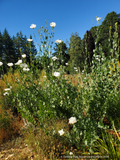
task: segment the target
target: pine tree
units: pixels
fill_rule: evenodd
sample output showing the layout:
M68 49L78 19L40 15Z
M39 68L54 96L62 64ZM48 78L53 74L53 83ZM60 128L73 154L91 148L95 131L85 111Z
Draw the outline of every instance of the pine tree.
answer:
M6 73L7 72L7 68L9 68L7 65L7 63L15 63L15 58L16 56L14 47L14 43L10 36L9 35L6 29L5 29L3 33L3 55L4 59L3 57L4 67L4 72Z
M119 26L120 24L120 18L119 14L115 14L117 13L113 11L113 12L107 14L107 15L102 23L103 24L99 26L99 39L98 44L100 43L102 45L102 49L105 54L105 57L108 57L110 54L110 48L108 47L109 45L107 44L109 44L108 40L109 34L109 29L110 25L112 29L111 30L111 34L112 38L115 31L115 24L117 21ZM112 44L113 40L111 40L111 46L112 48Z
M69 70L73 73L75 73L74 70L73 66L74 67L80 67L80 69L83 69L83 63L82 48L82 43L81 39L76 32L74 36L72 33L70 40L68 51L68 53L70 56L70 60L68 61L70 69L69 67Z
M92 67L92 61L93 53L93 49L95 49L94 39L91 33L91 31L87 31L87 40L86 38L87 46L87 61L89 72L90 70L91 65Z
M4 60L3 59L3 38L1 32L0 33L0 61Z
M58 58L57 62L58 60L59 62L59 64L58 69L60 66L61 65L65 66L66 64L64 63L67 63L69 61L70 57L68 53L67 52L67 48L65 43L61 42L60 44L55 43L56 45L54 48L55 51L57 51L53 53L52 56L54 56Z

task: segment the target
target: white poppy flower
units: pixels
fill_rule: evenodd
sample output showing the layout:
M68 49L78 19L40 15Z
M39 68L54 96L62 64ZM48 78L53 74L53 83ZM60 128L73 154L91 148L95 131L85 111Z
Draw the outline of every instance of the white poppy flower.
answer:
M31 24L30 28L34 29L35 27L36 29L36 25L35 24Z
M27 71L27 69L25 68L23 68L23 71Z
M62 130L58 131L60 135L60 136L64 134L63 128Z
M71 117L69 120L69 124L73 124L77 122L77 121L75 117Z
M67 65L68 65L68 63L64 63Z
M54 56L53 58L52 56L53 61L54 61L58 58Z
M54 72L54 76L58 77L59 75L60 77L60 73L58 72Z
M61 43L62 41L59 39L54 42L58 43Z
M23 54L22 57L25 58L26 56L26 54Z
M68 154L73 155L73 153L71 152Z
M98 59L97 57L96 60L100 61L99 57Z
M8 94L9 96L8 92L6 92L2 95L4 95Z
M4 63L0 62L0 66L4 65L2 64Z
M74 69L77 69L75 66Z
M7 65L10 67L11 66L13 66L13 63L8 63Z
M98 58L100 56L98 55L94 56Z
M50 23L50 25L51 27L55 27L57 25L55 24L57 23L54 22Z
M19 65L21 66L19 67L24 68L22 67L27 68L28 67L27 64L24 63Z
M98 21L102 19L99 17L96 18L97 22Z
M9 89L11 88L7 88L3 90L8 91L11 90Z
M18 64L22 63L22 60L18 60L17 64L18 62Z
M46 78L46 76L43 76L43 78Z
M27 41L31 42L32 41L34 40L32 39L27 39Z
M19 65L18 61L16 64L15 62L15 65Z
M23 68L23 71L29 71L31 69L27 68Z
M26 71L29 71L31 69L27 68Z

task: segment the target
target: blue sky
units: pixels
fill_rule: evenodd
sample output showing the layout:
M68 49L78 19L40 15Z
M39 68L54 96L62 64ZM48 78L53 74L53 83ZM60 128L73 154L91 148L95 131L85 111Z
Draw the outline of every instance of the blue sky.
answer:
M51 35L52 29L50 26L51 21L56 23L56 27L54 29L54 36L53 41L56 42L55 41L60 38L65 44L67 39L70 43L70 38L72 34L73 33L77 32L79 36L82 40L87 30L90 30L91 27L96 26L97 26L96 16L101 17L103 18L101 19L99 25L103 21L107 14L113 11L117 13L118 15L120 12L120 0L0 0L0 30L3 34L4 29L6 28L8 32L12 39L12 35L16 36L16 33L21 31L24 37L26 35L27 38L30 38L30 34L31 34L37 50L38 52L39 47L38 47L33 34L33 30L30 27L31 24L36 24L35 33L36 38L38 43L41 44L40 41L39 35L37 31L39 27L43 26L43 30L46 26L45 20L47 20L47 25L48 31ZM52 50L55 45L55 43L52 45ZM67 47L69 46L67 43Z

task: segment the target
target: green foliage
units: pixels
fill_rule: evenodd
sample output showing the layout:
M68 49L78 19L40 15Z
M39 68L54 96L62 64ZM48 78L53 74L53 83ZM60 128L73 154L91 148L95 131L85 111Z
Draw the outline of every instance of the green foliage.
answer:
M115 30L115 24L117 21L119 26L120 25L119 18L120 20L119 15L120 14L116 14L113 10L113 12L107 14L107 15L102 23L103 24L99 26L99 31L100 31L98 35L99 39L98 37L98 44L99 42L102 46L102 49L105 54L106 57L110 55L109 50L109 45L108 47L109 42L108 41L109 33L109 29L110 25L112 29L111 30L111 36L113 37ZM111 39L111 44L112 46L113 39Z
M102 134L102 139L98 138L94 143L94 147L92 147L93 151L96 152L101 155L104 156L108 155L109 159L113 159L114 160L119 159L120 155L120 142L116 136L115 138L112 134L108 133L106 133L103 129Z
M48 51L41 59L41 63L44 68L48 81L45 82L44 86L41 87L40 83L34 84L34 77L31 72L26 75L26 79L23 81L21 86L17 92L10 92L10 95L7 95L7 107L8 105L8 101L10 106L15 106L17 101L17 109L21 112L22 116L35 125L37 125L34 118L36 118L47 135L49 134L48 127L50 120L54 122L57 119L63 119L67 120L71 117L75 117L78 121L74 124L73 122L70 133L65 133L63 140L69 139L70 143L76 147L77 149L81 149L81 145L89 147L89 152L92 152L92 147L95 141L101 137L101 131L110 127L104 124L104 118L107 117L111 121L116 121L116 116L118 119L120 112L119 106L120 104L120 93L119 86L120 74L119 67L117 71L117 64L118 56L117 47L118 43L117 40L118 36L117 31L117 22L115 25L115 31L113 37L113 44L109 46L109 50L114 52L115 59L112 54L109 58L105 56L101 45L98 46L97 43L99 39L99 35L96 39L94 52L90 47L90 44L94 44L94 42L91 43L91 39L93 40L91 32L87 32L88 36L82 44L80 38L76 35L71 37L71 41L70 48L68 52L70 56L70 62L72 73L74 73L73 68L78 66L76 58L79 54L83 57L85 57L84 78L82 78L83 85L82 83L79 93L77 87L73 87L70 83L69 85L66 80L62 79L63 72L57 77L53 74L57 69L52 59L47 59ZM81 54L85 53L88 54L88 51L93 54L92 60L91 73L88 72L87 68L89 64L87 61L90 56L84 56ZM59 46L59 57L63 44ZM111 69L114 62L115 68L114 73ZM51 65L50 72L47 67L48 63ZM97 27L97 34L100 33L99 27ZM81 46L85 47L82 53ZM46 119L47 119L47 124L43 124ZM25 74L27 74L22 72L21 76ZM54 128L52 133L54 136ZM47 44L45 43L42 41L43 44Z
M58 58L57 62L55 63L58 63L58 67L57 70L60 66L61 65L66 65L64 64L68 62L70 58L69 54L66 53L67 49L66 44L62 42L60 44L56 44L56 49L54 46L54 50L57 51L52 54L52 55Z
M73 72L73 64L72 66L73 63L77 65L75 66L78 67L79 65L80 69L80 71L83 67L83 63L82 48L81 39L76 32L74 36L73 34L70 39L69 50L68 48L68 53L70 56L70 60L68 62L71 67L70 69L72 74Z
M90 69L92 65L93 51L95 48L94 40L92 35L91 31L87 31L85 36L84 39L85 43L84 47L84 51L85 57L87 60L88 69L87 69L89 73L90 71Z

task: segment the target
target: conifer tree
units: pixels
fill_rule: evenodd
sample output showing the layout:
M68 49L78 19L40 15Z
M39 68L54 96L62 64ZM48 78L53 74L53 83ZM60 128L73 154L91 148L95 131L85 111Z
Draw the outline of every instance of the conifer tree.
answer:
M57 51L53 53L52 56L54 56L58 58L57 62L58 60L59 62L58 69L60 66L61 65L65 66L66 64L64 63L67 63L69 61L70 57L68 53L67 52L67 48L65 43L63 42L62 42L59 44L55 43L56 47L55 45L54 50ZM59 56L58 54L59 52Z
M109 34L109 29L110 25L112 29L111 30L111 34L112 38L115 31L115 24L117 21L119 26L120 24L120 18L119 14L115 14L117 13L113 11L113 12L107 14L107 15L102 23L103 24L99 26L99 36L98 34L99 39L98 44L100 43L102 47L103 52L105 53L105 57L109 57L110 53L110 48L108 47L109 45L107 44L109 44L108 40ZM112 48L112 43L113 41L111 38L111 46Z
M71 35L68 51L69 56L70 54L70 60L68 61L70 69L69 67L69 69L71 73L75 73L74 67L80 67L81 70L83 67L83 63L82 48L82 41L80 37L79 37L77 33L76 32L74 36L74 34Z
M3 38L1 32L0 33L0 61L4 60L3 59Z
M87 61L89 72L90 70L91 65L92 67L92 61L93 53L93 49L95 49L94 39L91 33L91 31L87 31L87 40L86 38L87 46Z
M6 29L6 27L3 33L3 50L4 60L3 58L4 66L4 72L6 73L8 68L9 68L7 65L7 63L15 63L15 58L16 56L14 47L14 43L10 36L9 35Z

